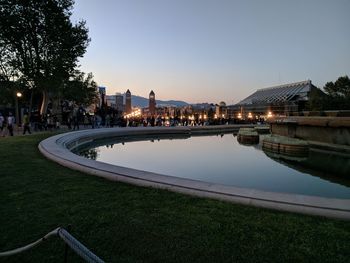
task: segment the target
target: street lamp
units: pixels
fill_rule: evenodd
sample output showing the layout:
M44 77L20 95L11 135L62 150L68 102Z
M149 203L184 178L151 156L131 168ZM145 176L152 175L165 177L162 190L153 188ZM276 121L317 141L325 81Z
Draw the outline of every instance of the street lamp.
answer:
M15 100L15 104L16 118L16 123L18 128L20 126L19 117L19 110L18 99L22 97L22 93L20 92L16 92Z

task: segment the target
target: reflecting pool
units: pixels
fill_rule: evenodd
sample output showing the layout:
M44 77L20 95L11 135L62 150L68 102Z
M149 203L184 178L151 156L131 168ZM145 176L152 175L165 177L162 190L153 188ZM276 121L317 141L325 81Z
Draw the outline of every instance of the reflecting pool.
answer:
M302 160L287 161L263 152L260 144L253 146L248 146L239 144L235 135L231 134L220 134L222 135L198 136L183 138L172 137L172 139L161 137L153 137L147 140L139 138L131 142L129 138L119 138L113 141L105 142L97 142L95 146L80 150L80 155L103 162L125 167L179 177L214 183L275 192L281 192L337 198L350 198L350 157L345 155L336 155L310 150L309 156Z

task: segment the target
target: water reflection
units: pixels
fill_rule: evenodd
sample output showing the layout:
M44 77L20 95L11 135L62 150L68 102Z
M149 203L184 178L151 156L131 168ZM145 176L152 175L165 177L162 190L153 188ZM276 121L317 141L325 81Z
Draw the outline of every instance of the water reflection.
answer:
M79 150L82 155L88 158L116 165L174 176L193 179L213 183L258 189L267 191L284 192L340 198L350 198L350 157L342 156L311 150L308 159L285 161L278 156L262 152L261 143L251 146L242 145L238 143L234 133L205 136L172 135L139 137L134 138L126 137L120 137L109 140L98 140L86 148Z
M285 165L301 172L306 173L328 180L332 182L339 183L343 185L350 186L350 157L342 154L322 151L311 149L309 153L308 157L289 157L283 156L266 151L263 152L269 157L275 161L281 163Z
M96 160L98 157L98 149L94 148L89 149L81 150L79 153L79 155L84 157L88 159Z

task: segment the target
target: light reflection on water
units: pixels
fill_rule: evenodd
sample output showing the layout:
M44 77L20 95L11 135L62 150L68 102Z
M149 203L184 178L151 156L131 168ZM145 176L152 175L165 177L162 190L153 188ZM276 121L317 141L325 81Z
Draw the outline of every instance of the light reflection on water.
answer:
M342 167L342 175L335 170L323 172L317 171L317 162L322 163L322 155L310 152L309 167L303 168L305 164L276 161L269 157L262 151L260 146L248 146L240 145L232 134L226 134L222 136L201 136L184 139L168 139L128 142L98 147L90 149L88 158L95 159L102 162L142 170L163 174L221 184L277 192L284 192L338 198L350 198L350 158L338 161L346 165Z

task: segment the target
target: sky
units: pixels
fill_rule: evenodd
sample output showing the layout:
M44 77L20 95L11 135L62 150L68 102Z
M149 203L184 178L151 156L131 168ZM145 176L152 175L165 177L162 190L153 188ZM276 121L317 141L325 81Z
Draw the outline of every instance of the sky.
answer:
M229 104L238 102L258 89L311 79L315 86L322 88L326 82L335 81L339 76L350 75L350 0L344 0L156 0L76 0L72 17L72 21L86 20L91 41L86 53L80 61L82 71L92 72L98 85L107 87L107 94L124 93L128 88L133 94L148 97L150 90L154 91L157 99L170 99L183 100L190 103L208 102L213 103L224 101Z

